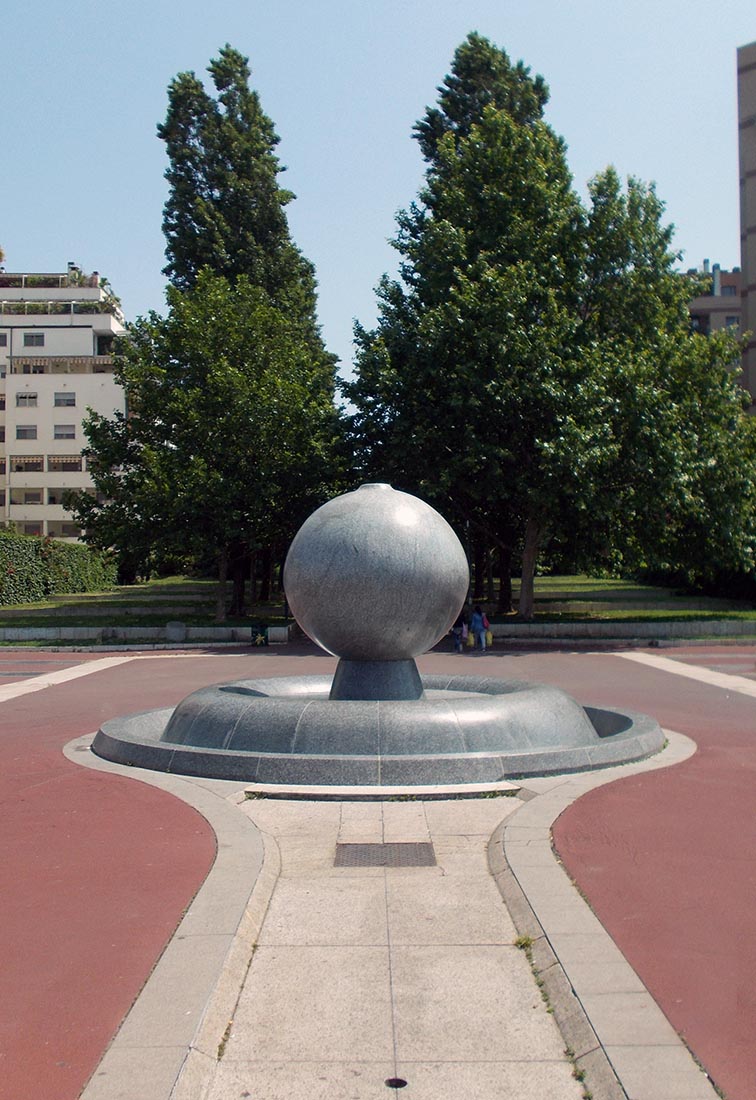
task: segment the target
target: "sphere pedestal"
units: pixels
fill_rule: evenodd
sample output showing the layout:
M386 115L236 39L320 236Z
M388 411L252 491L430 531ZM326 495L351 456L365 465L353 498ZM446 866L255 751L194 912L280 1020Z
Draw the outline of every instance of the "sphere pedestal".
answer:
M343 658L339 661L333 680L329 696L330 700L417 700L423 698L423 685L415 661L410 659L398 661L354 661Z

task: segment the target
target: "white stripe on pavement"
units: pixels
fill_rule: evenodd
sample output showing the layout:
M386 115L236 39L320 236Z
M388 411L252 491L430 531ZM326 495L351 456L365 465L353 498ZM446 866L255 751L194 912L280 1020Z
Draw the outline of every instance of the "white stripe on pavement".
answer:
M730 691L738 692L756 698L756 682L740 676L720 672L698 666L687 665L679 661L664 657L659 657L644 653L632 653L623 651L611 654L656 668L660 670L699 681Z
M109 657L87 662L55 672L46 673L39 676L16 683L0 686L0 702L6 701L53 686L107 669L134 659L135 654Z

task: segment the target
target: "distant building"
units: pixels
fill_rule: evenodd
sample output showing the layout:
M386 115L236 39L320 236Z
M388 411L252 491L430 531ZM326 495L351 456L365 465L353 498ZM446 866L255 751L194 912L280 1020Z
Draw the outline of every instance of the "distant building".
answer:
M731 271L722 270L719 264L710 265L709 259L703 261L701 273L707 276L709 283L708 292L692 300L689 304L692 328L706 336L725 327L739 332L741 320L741 272L739 268L735 268ZM690 274L696 273L691 270Z
M737 50L740 193L741 252L742 285L741 294L742 311L741 330L752 334L743 357L744 385L756 399L756 41Z
M110 353L113 338L124 331L121 307L97 272L84 275L74 263L63 273L7 273L0 268L0 520L13 523L20 532L74 540L82 534L61 502L67 489L93 488L81 450L87 445L82 426L88 407L107 417L124 408L123 392L114 379Z

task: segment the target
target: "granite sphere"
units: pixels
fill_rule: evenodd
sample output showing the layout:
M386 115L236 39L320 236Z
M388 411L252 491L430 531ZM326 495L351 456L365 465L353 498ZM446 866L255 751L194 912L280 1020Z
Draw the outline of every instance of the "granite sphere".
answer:
M395 490L388 484L366 484L323 505L306 520L291 544L284 568L284 585L288 603L301 628L326 651L350 661L408 660L431 648L449 630L465 601L470 576L464 550L452 528L433 508L415 496Z

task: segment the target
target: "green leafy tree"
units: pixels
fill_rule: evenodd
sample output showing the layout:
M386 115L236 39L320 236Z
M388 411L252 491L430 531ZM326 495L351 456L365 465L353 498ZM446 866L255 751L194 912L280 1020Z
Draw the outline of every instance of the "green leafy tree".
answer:
M190 291L168 290L168 314L164 319L154 314L135 323L117 358L116 378L125 390L128 412L110 419L91 413L87 424L89 468L103 504L84 492L73 500L75 514L87 531L87 540L101 546L119 545L138 555L148 550L215 557L222 582L230 559L241 548L256 548L288 542L307 513L328 494L338 440L332 374L313 358L297 324L272 305L266 293L240 275L234 286L205 268ZM218 618L225 612L224 588L220 585Z
M419 203L400 215L396 246L402 256L401 281L384 280L379 289L381 317L374 333L357 328L358 375L345 391L357 410L352 424L358 452L365 464L431 496L497 546L507 563L519 535L540 536L533 517L551 479L539 463L539 432L549 435L571 379L562 371L563 347L569 346L576 326L576 265L579 257L582 211L573 192L562 143L540 117L548 92L541 78L531 79L523 65L512 66L505 54L474 34L456 52L452 73L441 90L440 109L431 110L415 129L429 165Z
M217 560L220 578L219 608L225 599L225 576L230 567L234 582L233 611L242 611L251 555L268 555L291 535L304 514L328 495L340 461L339 423L334 404L336 359L324 348L316 318L316 285L313 270L290 239L285 207L294 196L278 184L277 135L249 81L248 60L227 44L209 66L213 95L193 73L180 73L168 88L169 111L157 134L167 145L169 195L164 209L169 311L164 319L153 313L132 325L118 355L117 376L126 392L127 413L108 420L93 415L88 422L89 460L99 498L78 494L74 506L91 542L117 546L127 567L156 554Z
M687 303L695 288L676 273L671 228L662 224L663 206L653 189L631 178L625 190L612 168L593 179L587 209L573 191L563 143L542 120L548 91L543 81L476 34L460 45L435 107L414 128L428 166L419 201L398 217L399 279L379 284L379 322L374 332L357 327L357 374L345 390L355 409L351 426L357 453L367 472L422 491L499 548L505 568L515 547L522 557L521 615L533 615L533 575L538 555L548 539L584 533L585 556L596 562L689 561L691 550L683 531L695 519L701 531L725 512L730 519L729 561L748 562L752 498L727 511L728 489L747 477L751 443L731 365L738 351L730 337L706 346L689 333Z

